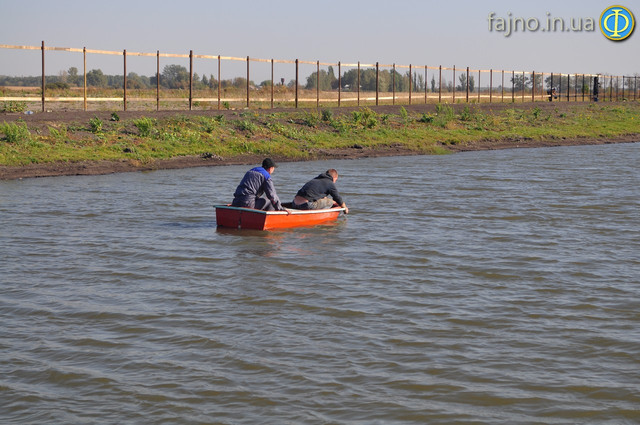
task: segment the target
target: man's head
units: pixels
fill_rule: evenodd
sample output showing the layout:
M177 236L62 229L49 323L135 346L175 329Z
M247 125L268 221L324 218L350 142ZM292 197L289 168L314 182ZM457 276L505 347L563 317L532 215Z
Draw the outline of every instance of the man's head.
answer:
M334 184L338 179L338 174L337 170L333 169L328 169L326 173L330 175L332 177Z
M265 158L262 163L262 168L263 168L269 172L270 174L273 173L273 172L277 166L275 162L270 158Z

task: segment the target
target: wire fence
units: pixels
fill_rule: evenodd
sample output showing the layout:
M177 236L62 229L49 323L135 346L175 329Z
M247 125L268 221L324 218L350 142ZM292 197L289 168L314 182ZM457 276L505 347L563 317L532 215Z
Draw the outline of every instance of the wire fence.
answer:
M31 86L1 86L0 102L24 102L40 104L43 111L50 108L90 110L90 106L95 109L172 110L297 107L332 107L369 105L466 102L605 101L635 100L639 99L638 76L623 76L576 73L572 74L548 72L461 68L437 66L370 63L328 63L317 61L266 59L195 54L190 50L188 54L150 53L97 50L46 46L44 40L40 46L0 45L0 49L41 50L41 70L38 83ZM82 73L74 76L74 86L47 84L47 80L59 78L46 75L46 52L52 51L82 54ZM122 71L114 88L90 81L97 71L87 71L87 55L113 55L122 57ZM147 84L141 84L138 74L127 72L128 63L142 57L155 58L155 72ZM181 84L167 88L167 71L184 69ZM167 59L174 62L188 60L188 68L178 65L172 68ZM253 83L252 76L268 76L259 86ZM276 79L276 75L295 75L287 84L285 78ZM165 69L161 74L161 61Z

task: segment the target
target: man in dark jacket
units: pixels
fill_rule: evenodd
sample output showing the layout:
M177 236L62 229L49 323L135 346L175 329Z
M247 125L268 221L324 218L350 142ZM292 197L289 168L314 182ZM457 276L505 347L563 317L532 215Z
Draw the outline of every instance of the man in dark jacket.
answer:
M324 209L331 208L335 201L340 207L345 208L345 214L348 214L348 209L340 194L335 184L338 178L338 172L334 169L330 169L306 183L297 193L293 201L293 207L298 209L309 210ZM332 199L328 198L329 194Z
M277 166L270 158L265 158L262 163L262 167L256 167L248 171L245 175L235 191L232 206L252 208L268 211L288 211L281 204L272 181L271 176ZM261 196L266 195L267 200Z

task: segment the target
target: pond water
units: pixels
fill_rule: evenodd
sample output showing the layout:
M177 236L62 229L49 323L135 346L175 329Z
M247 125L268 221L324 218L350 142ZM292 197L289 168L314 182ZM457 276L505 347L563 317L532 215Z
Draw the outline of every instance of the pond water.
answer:
M351 212L329 225L269 232L216 229L213 205L228 202L247 165L93 176L0 181L0 423L313 424L501 424L638 423L640 410L640 144L609 145L472 152L451 155L282 163L273 176L280 197L288 202L302 183L331 167L341 172L338 184Z

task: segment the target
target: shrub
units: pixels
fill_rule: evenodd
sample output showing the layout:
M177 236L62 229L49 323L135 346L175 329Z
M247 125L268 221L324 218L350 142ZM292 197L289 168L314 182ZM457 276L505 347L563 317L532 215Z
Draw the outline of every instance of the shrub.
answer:
M241 120L236 123L236 127L237 129L242 131L246 131L250 133L254 133L257 129L257 125L252 122L248 120Z
M353 119L355 125L361 125L365 128L372 128L378 125L377 115L374 111L367 107L363 107L358 111L353 111Z
M346 133L349 128L349 125L347 121L341 117L339 118L334 120L330 122L331 127L332 127L340 133L342 134Z
M460 114L460 119L463 121L471 121L473 114L470 109L468 103L463 109Z
M146 117L142 117L133 121L134 126L138 129L140 136L144 137L148 137L151 133L155 124L156 120L151 118Z
M406 124L408 120L408 114L407 110L403 107L401 107L400 110L400 116L402 121Z
M96 117L93 117L89 122L89 127L91 132L96 134L102 132L103 122L100 118Z
M63 125L59 128L52 127L50 126L48 127L50 136L55 140L60 141L64 141L68 140L68 132L67 127Z
M46 83L45 89L49 90L60 89L65 90L70 88L69 84L62 82L52 82L50 83Z
M438 125L443 128L447 126L448 123L452 121L455 117L455 113L452 107L448 105L442 104L436 104L436 116L434 119L434 123Z
M308 126L313 128L317 127L317 126L319 122L319 117L317 113L307 113L309 112L305 113L303 118L302 120L304 124Z
M23 112L27 109L27 105L26 102L13 101L9 101L7 102L3 102L2 106L0 108L0 112Z
M532 113L533 115L533 119L536 120L538 119L541 112L541 109L539 107L535 107Z
M322 111L322 121L325 122L331 122L333 119L333 111L326 109Z
M431 115L425 113L424 112L419 120L419 121L423 123L431 123L434 121L434 117Z
M17 122L19 123L3 123L0 127L0 133L4 133L5 137L4 138L7 142L12 143L28 142L31 141L31 134L27 127L26 123L22 121Z

